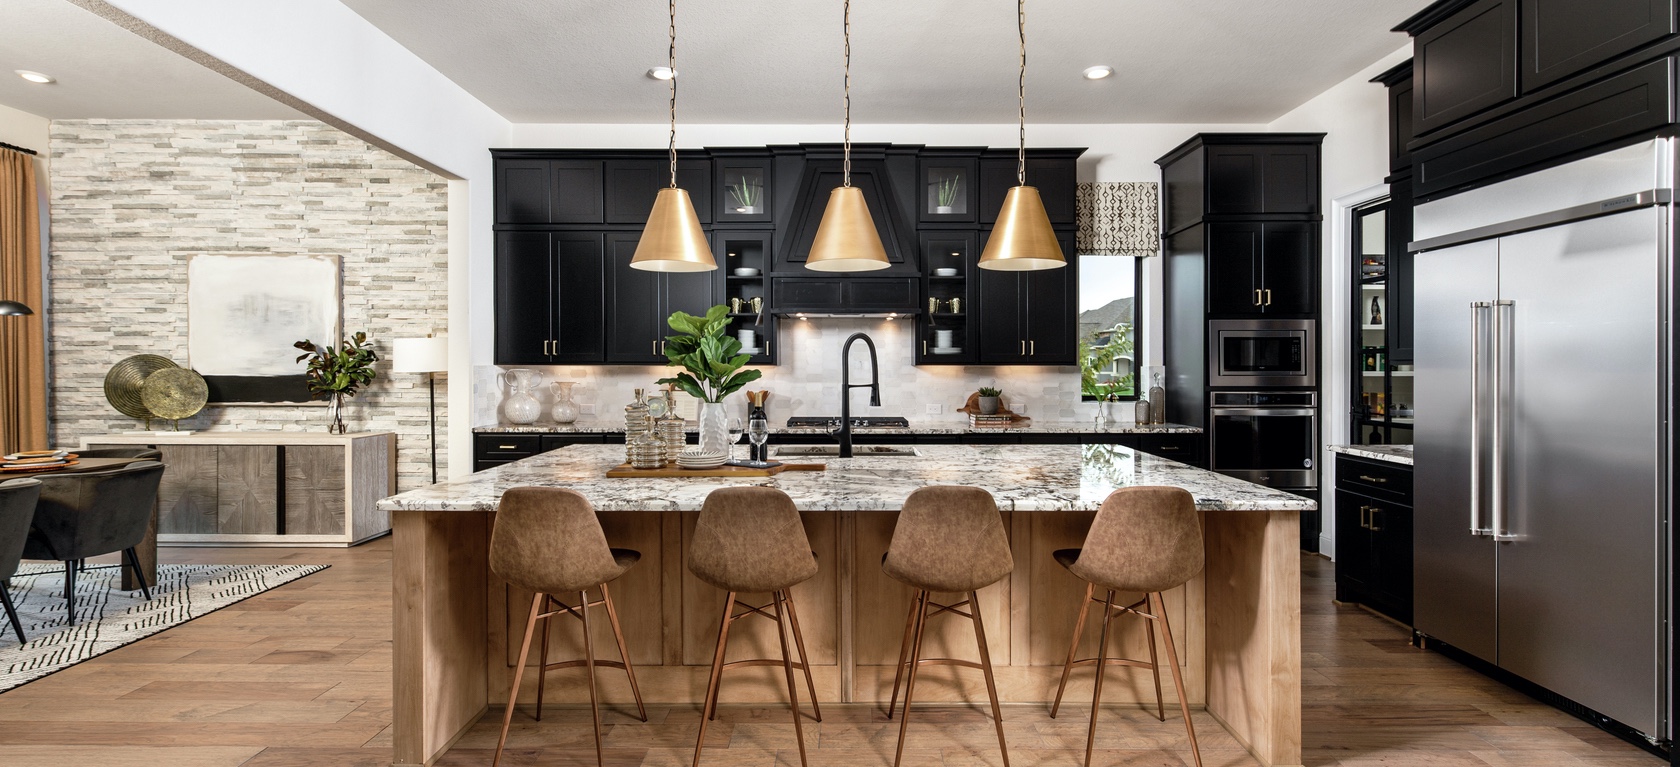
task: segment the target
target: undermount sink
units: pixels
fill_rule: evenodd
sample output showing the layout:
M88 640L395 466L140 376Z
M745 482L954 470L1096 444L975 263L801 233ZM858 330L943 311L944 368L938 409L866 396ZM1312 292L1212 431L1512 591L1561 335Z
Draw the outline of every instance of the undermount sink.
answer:
M778 457L801 457L805 458L822 457L839 457L839 445L799 445L797 446L779 446L773 449L773 456ZM857 445L853 447L854 457L910 457L919 456L919 451L912 446L870 445Z

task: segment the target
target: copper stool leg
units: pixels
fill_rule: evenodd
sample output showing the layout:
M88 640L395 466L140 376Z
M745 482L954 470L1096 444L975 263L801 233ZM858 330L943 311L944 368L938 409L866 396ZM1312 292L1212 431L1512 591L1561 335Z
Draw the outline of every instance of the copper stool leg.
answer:
M906 739L910 708L920 659L923 635L927 616L926 607L928 592L918 590L915 601L918 606L915 616L915 627L905 695L906 704L900 720L900 731L893 766L899 767Z
M524 669L528 656L534 628L547 595L539 593L533 597L530 615L528 619L520 653L516 664L503 724L493 760L492 767L499 765L499 760L507 739Z
M600 587L603 597L603 601L615 639L638 709L639 718L644 722L648 721L631 660L628 655L627 649L614 604L610 595L607 584L603 583Z
M889 719L893 717L896 701L903 676L906 662L910 653L913 636L916 625L916 617L921 606L921 597L919 591L912 600L912 604L906 619L904 636L895 672L895 677L892 694L889 703L889 708L886 714Z
M551 615L540 618L542 624L540 644L538 679L536 706L534 720L541 722L546 677L548 670L548 651L552 619ZM543 602L543 613L549 612L551 598L545 595Z
M1158 616L1166 653L1191 745L1195 767L1203 767L1182 680L1180 668L1162 595L1158 592L1147 595L1151 612Z
M790 698L790 706L794 721L801 766L806 764L806 750L803 735L801 717L797 695L797 687L794 676L784 608L785 592L778 591L772 594L776 612L777 628L787 686Z
M735 592L728 592L726 600L706 696L703 702L699 729L693 762L693 767L699 767L700 759L709 717L715 709L729 630L736 598Z
M1075 624L1068 653L1050 714L1051 719L1056 717L1063 694L1076 658L1077 649L1082 633L1094 591L1094 584L1088 582L1087 586Z
M814 718L818 723L822 721L818 697L815 690L813 677L797 615L791 595L791 589L782 592L792 630L795 643L800 659L814 711Z
M1096 675L1094 685L1091 719L1088 729L1087 744L1084 766L1089 767L1094 749L1094 739L1105 672L1107 665L1107 642L1109 626L1114 616L1112 610L1114 595L1113 590L1107 590L1103 611L1103 619L1099 639L1098 655L1095 667Z
M1147 620L1145 626L1150 656L1150 662L1157 699L1158 719L1165 723L1164 705L1158 659L1155 633Z
M585 653L585 663L592 713L595 745L598 764L604 763L604 759L602 751L601 720L597 695L595 665L592 634L589 619L589 602L586 590L580 593L580 609L583 626Z
M972 591L968 593L969 607L977 640L984 676L986 682L1004 766L1009 767L1009 755L1005 738L998 695L978 601L977 592Z

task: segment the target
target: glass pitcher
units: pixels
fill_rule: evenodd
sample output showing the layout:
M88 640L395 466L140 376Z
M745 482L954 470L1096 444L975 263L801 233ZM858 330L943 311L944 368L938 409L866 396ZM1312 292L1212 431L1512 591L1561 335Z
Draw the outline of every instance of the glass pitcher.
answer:
M558 424L569 424L576 421L578 414L578 407L574 401L572 392L576 382L570 381L556 381L551 384L551 389L553 393L553 403L551 409L551 419Z
M541 416L541 406L534 393L544 380L540 372L530 369L517 368L507 370L498 376L501 383L507 388L508 392L502 403L503 414L512 424L523 425L534 423Z

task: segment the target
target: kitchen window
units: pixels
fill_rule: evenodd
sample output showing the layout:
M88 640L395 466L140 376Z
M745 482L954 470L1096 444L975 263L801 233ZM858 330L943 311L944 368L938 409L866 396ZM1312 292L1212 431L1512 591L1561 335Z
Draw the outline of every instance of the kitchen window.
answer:
M1125 400L1136 400L1140 336L1137 298L1141 277L1141 259L1133 256L1087 256L1079 256L1078 345L1082 401L1111 398Z

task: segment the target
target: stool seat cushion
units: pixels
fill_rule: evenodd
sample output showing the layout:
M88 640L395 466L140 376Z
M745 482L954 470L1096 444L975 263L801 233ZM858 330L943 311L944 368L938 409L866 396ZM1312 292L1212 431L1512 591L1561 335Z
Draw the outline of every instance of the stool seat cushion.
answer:
M1013 572L1013 558L998 509L990 493L982 488L958 486L931 486L917 489L907 499L898 519L883 567L886 574L917 589L942 592L970 592L991 585Z
M1067 567L1073 574L1100 587L1117 591L1150 593L1166 591L1183 584L1204 568L1204 547L1200 519L1191 494L1181 488L1161 486L1140 486L1114 490L1099 509L1083 547Z
M610 549L594 509L583 495L568 489L540 487L515 487L505 492L498 506L490 548L490 565L493 572L505 581L528 590L550 594L574 594L617 579L640 559L640 554L629 549Z
M707 496L697 521L689 554L689 568L700 580L725 591L751 593L781 591L814 577L819 571L801 517L791 498L780 490L764 487L728 487L713 491Z

